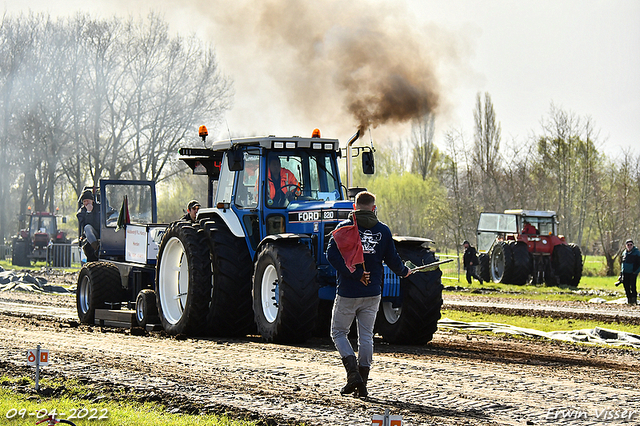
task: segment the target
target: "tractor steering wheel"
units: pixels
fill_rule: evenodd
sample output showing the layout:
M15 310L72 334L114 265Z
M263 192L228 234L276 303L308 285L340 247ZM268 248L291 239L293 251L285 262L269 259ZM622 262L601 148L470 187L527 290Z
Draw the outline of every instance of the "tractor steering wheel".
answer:
M280 192L281 191L286 188L292 187L293 189L287 191L285 195L290 202L293 198L297 197L296 192L302 192L302 187L297 184L295 184L291 183L293 184L288 184L284 185L280 188Z

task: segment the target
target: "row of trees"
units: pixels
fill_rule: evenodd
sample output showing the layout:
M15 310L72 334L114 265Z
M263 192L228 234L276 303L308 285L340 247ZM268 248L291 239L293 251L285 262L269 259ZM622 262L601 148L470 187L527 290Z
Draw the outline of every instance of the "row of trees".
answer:
M0 23L0 206L19 206L19 213L25 213L29 204L36 211L54 211L56 204L71 204L86 184L95 184L100 178L164 180L175 173L176 162L170 161L187 134L203 122L214 124L230 106L232 98L231 80L221 74L213 49L197 39L169 35L167 23L154 14L145 20L97 19L81 14L65 19L54 20L46 15L29 14L13 17L5 15ZM0 209L0 234L3 238L15 233L15 210Z
M216 124L230 106L233 94L230 80L221 74L213 50L196 39L170 36L166 22L152 14L146 20L96 19L81 14L67 19L53 20L45 15L4 16L0 24L0 204L19 207L19 212L0 209L0 233L4 238L15 233L15 213L25 213L28 204L38 211L55 211L56 204L67 207L65 214L74 214L75 201L83 186L105 178L150 179L160 183L166 198L161 205L163 220L175 217L187 197L203 188L184 189L193 183L176 176L181 163L173 160L179 146L195 143L184 138L203 122ZM500 124L489 94L478 95L473 115L474 133L469 139L462 130L449 129L443 141L435 141L436 118L430 114L415 120L409 138L378 145L377 172L373 177L356 175L356 183L377 192L382 219L391 224L395 233L432 237L439 249L455 249L464 238L473 241L479 212L518 208L558 211L561 233L590 253L604 253L611 271L623 239L640 236L640 157L628 151L613 159L601 151L593 122L552 105L540 128L525 141L503 141Z
M502 140L500 125L489 94L478 94L473 116L475 124L473 140L467 140L462 131L450 130L441 145L444 149L439 149L434 138L435 117L427 116L414 122L411 140L392 142L378 156L378 176L371 178L359 176L364 185L383 195L381 216L392 225L395 232L426 236L435 239L437 247L451 249L466 238L473 242L479 213L485 211L501 212L506 209L554 210L559 214L561 232L568 240L581 246L585 252L606 255L607 273L613 274L615 261L623 247L620 242L627 238L640 236L640 156L626 150L618 157L612 158L599 149L598 135L590 118L583 118L552 105L539 130L525 142L514 140L507 144ZM419 205L401 201L412 199L399 193L419 197ZM423 231L416 233L415 225ZM421 178L422 182L416 182L415 177Z

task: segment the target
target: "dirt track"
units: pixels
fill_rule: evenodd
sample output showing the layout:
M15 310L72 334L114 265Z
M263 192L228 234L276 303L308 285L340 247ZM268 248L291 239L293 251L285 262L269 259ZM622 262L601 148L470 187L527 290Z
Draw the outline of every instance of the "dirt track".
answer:
M44 374L80 378L98 387L97 393L108 395L123 387L142 400L161 400L176 412L222 412L262 420L264 424L293 424L300 421L312 425L369 425L372 415L385 411L402 415L405 425L443 425L610 424L607 416L630 416L622 410L636 410L629 424L640 423L640 372L640 351L600 348L542 341L488 336L470 336L453 332L438 332L432 343L420 347L387 345L377 339L370 388L370 398L363 400L338 395L345 375L330 339L315 339L303 346L286 346L261 343L258 337L239 340L191 339L180 340L155 333L140 335L125 330L80 326L68 319L8 312L6 305L0 316L0 370L4 374L20 376L31 371L25 366L25 351L39 344L51 351L52 364L44 369ZM57 306L59 311L73 309L73 297L1 294L0 302Z

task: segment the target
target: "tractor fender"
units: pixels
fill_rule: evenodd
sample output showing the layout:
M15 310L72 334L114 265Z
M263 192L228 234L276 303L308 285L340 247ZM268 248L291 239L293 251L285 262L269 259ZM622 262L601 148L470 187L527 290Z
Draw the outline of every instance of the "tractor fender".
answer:
M224 223L230 231L235 237L244 238L245 236L244 230L239 219L232 209L228 208L226 209L222 209L215 207L217 208L212 208L200 209L198 212L197 220L200 221L205 218L219 217Z
M433 240L425 238L409 236L400 236L394 235L392 238L396 244L401 243L412 245L420 246L424 248L429 248L433 244Z
M258 245L256 252L257 253L259 252L261 247L268 243L277 241L289 243L296 243L303 239L311 239L311 235L306 234L284 233L282 234L275 234L269 235L262 239Z

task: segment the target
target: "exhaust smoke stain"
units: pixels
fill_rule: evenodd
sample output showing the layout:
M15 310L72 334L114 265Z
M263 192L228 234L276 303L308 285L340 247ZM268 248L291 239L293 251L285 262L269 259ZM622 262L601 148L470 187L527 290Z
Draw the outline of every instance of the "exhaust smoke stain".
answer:
M244 61L247 68L256 65L256 72L265 71L270 79L276 82L293 109L300 110L308 117L336 117L336 113L352 115L353 125L362 130L388 124L404 123L428 113L438 113L441 106L441 90L436 70L438 64L435 57L438 50L436 36L430 37L429 31L417 26L403 7L395 3L372 1L345 2L341 1L270 0L270 1L236 3L204 1L193 3L199 13L215 22L215 44L233 43L238 59Z

